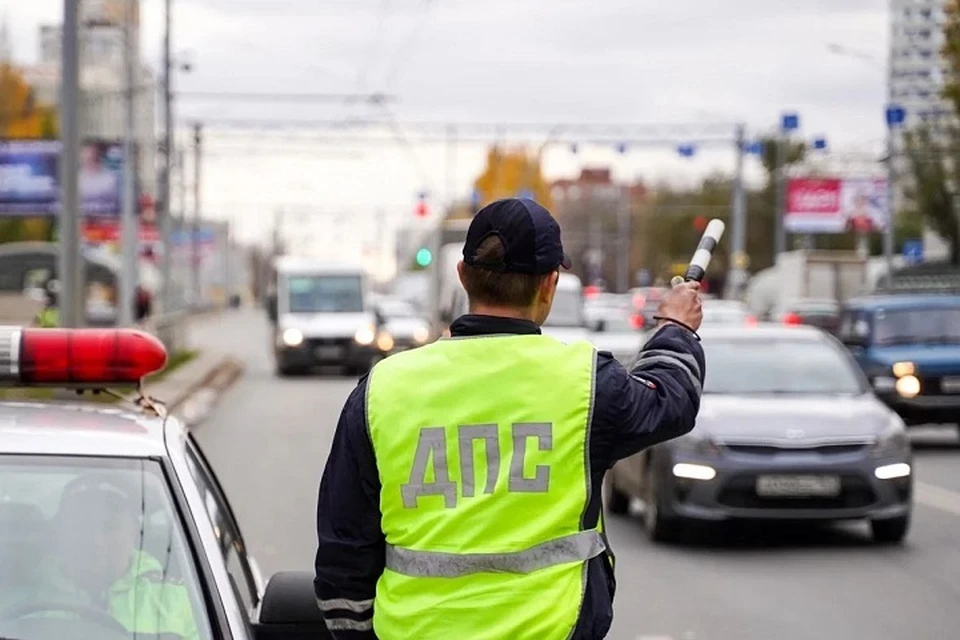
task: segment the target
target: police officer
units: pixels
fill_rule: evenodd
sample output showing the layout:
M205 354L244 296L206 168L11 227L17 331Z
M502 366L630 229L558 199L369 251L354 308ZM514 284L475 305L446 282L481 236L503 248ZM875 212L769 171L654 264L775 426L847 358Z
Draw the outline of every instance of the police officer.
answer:
M591 640L605 637L611 625L614 588L613 555L603 529L601 488L605 472L618 460L692 430L698 410L706 362L695 332L702 318L697 284L679 285L666 295L659 312L659 324L629 373L608 352L598 352L587 342L566 344L540 334L555 295L560 269L570 269L558 224L546 209L529 199L508 199L492 203L477 213L469 228L458 273L469 299L470 312L451 324L451 337L383 360L359 383L343 409L319 490L315 591L327 625L336 638L447 640Z
M54 328L59 326L58 295L59 291L59 282L54 279L48 279L43 288L44 298L44 308L39 312L35 321L37 326L45 328Z

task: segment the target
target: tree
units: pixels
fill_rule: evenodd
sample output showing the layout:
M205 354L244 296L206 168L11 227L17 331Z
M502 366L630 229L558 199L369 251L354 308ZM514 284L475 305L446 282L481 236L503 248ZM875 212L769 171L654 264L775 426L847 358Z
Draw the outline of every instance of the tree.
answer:
M474 186L481 196L481 206L501 198L517 197L524 192L529 192L536 201L548 209L552 208L549 183L543 177L539 156L530 157L524 149L509 150L505 151L493 146L488 152L485 170L475 181Z

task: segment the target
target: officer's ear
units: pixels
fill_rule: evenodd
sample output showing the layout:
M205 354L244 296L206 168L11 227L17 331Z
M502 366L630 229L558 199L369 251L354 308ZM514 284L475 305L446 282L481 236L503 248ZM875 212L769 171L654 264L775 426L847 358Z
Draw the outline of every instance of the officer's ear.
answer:
M539 291L541 301L546 302L552 302L557 286L559 278L559 271L554 271L543 278Z

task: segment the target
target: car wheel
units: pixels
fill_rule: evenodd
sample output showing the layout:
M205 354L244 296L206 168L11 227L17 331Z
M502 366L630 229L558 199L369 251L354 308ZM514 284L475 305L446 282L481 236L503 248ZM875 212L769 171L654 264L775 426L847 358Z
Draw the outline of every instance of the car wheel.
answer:
M875 542L885 544L897 544L902 542L908 533L910 522L909 516L903 516L894 518L878 520L872 520L870 524L873 538Z
M607 479L604 483L604 502L608 511L613 514L618 515L623 515L628 513L630 504L630 500L629 496L615 488L612 479Z
M668 517L663 514L662 505L664 499L653 464L651 464L647 472L646 485L643 498L645 503L643 517L644 525L648 538L655 542L671 542L677 540L683 532L682 522L678 519Z

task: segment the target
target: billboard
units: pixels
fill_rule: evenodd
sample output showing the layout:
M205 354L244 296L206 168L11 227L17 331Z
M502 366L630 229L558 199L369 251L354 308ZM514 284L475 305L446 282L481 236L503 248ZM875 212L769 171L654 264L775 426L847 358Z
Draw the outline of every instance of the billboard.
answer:
M59 141L0 141L0 215L36 216L56 214L59 210L60 188L60 153L61 145ZM122 182L123 148L119 143L89 142L82 145L78 189L82 213L92 217L118 217L122 206Z
M885 229L888 218L887 206L888 198L887 180L880 178L800 178L788 180L784 224L786 230L793 233L841 233L852 232L865 233L878 232Z

